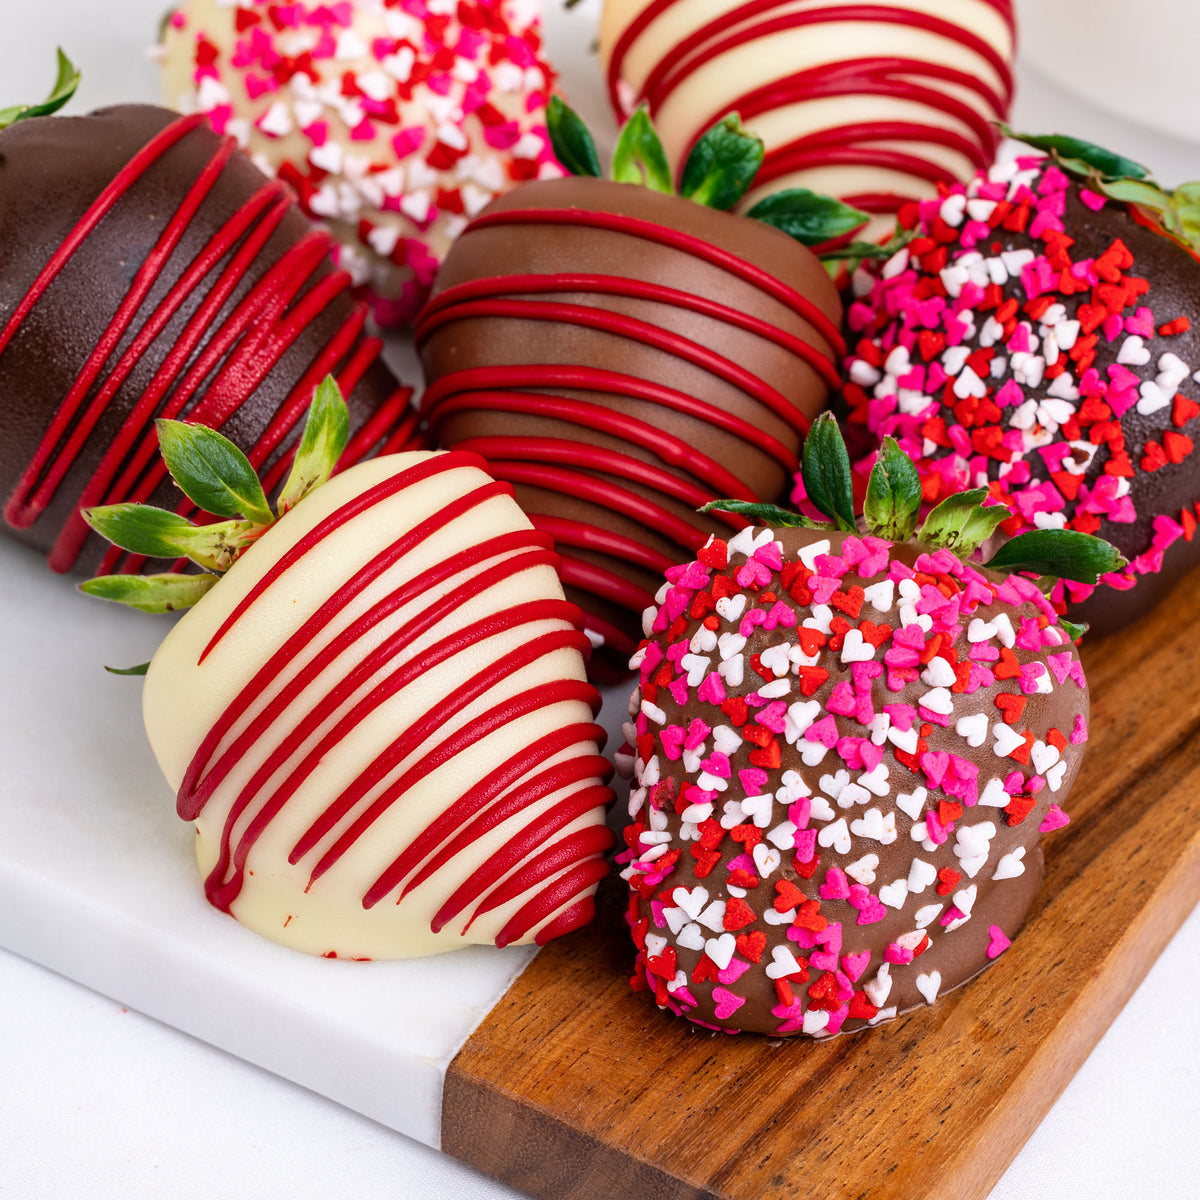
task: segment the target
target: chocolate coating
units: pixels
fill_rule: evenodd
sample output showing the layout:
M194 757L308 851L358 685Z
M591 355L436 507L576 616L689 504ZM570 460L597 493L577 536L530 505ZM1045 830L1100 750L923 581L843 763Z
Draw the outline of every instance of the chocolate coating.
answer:
M565 559L564 581L605 640L614 667L633 649L639 612L649 602L665 567L694 551L708 533L730 524L694 513L699 504L732 494L775 500L787 493L803 431L825 403L829 387L818 362L836 353L839 297L813 254L770 227L639 187L582 177L526 184L492 203L455 244L439 273L433 300L418 323L418 338L429 391L424 407L439 446L473 448L487 457L498 477L514 481L518 500L533 519L553 532ZM662 388L681 396L690 413L659 399ZM552 413L545 408L550 397L568 401ZM737 327L746 316L757 328Z
M203 125L176 140L137 178L72 253L0 352L0 493L10 502L62 403L125 301L140 269L224 141ZM0 276L0 331L4 330L46 266L94 203L154 137L181 118L166 109L128 104L82 116L29 119L0 132L0 239L5 267ZM372 447L395 429L405 410L396 380L378 358L378 344L361 334L361 308L345 293L349 281L324 260L313 264L293 305L324 284L329 294L295 339L276 336L273 313L254 313L246 329L265 336L261 349L220 385L232 409L220 429L250 453L329 343L344 338L333 360L339 372L358 359L350 377L358 380L348 398L352 435L388 401L397 407L396 420L372 439ZM140 355L81 446L36 519L19 528L6 521L5 532L45 553L51 549L97 468L192 318L219 286L234 257L231 251L217 256ZM220 169L174 247L157 269L152 286L88 393L92 399L140 330L222 228L268 181L246 156L236 151ZM179 380L248 296L312 228L293 202L242 271L209 320L201 341L152 410L160 413ZM73 564L75 570L93 571L107 546L92 534ZM298 424L266 457L262 469L268 470L300 435ZM181 414L186 419L220 374L213 370L201 383ZM180 494L168 481L146 499L173 508ZM265 225L265 218L233 242L235 249ZM227 362L242 341L241 335L219 360ZM105 503L126 498L106 490Z
M773 530L774 547L738 538L705 547L698 562L674 572L640 657L640 690L634 694L635 788L625 857L639 972L662 1005L708 1026L778 1035L850 1031L901 1012L935 996L963 984L999 955L1024 921L1042 878L1041 830L1067 823L1061 809L1082 761L1089 701L1076 650L1027 583L963 565L947 553L823 531ZM776 991L777 949L805 959L807 977L790 979L791 1003ZM879 995L878 971L887 961L891 985ZM669 946L685 979L669 970ZM809 548L828 538L823 558ZM899 946L917 954L905 964Z
M1085 367L1075 345L1062 350L1066 381L1047 370L1037 383L1021 383L1022 398L1001 404L998 426L1011 433L1015 407L1026 400L1068 404L1075 422L1037 420L1031 435L1053 455L1070 442L1072 453L1093 455L1076 482L1063 477L1032 442L1009 460L1027 463L1033 487L1047 487L1049 500L1023 510L1019 493L1030 485L1009 486L1001 457L973 452L969 463L948 437L927 441L930 417L965 426L973 440L985 424L961 411L960 398L939 387L928 389L932 403L899 419L878 402L895 381L845 389L851 418L875 436L891 432L922 461L922 472L953 475L959 487L1002 483L1000 499L1017 506L1018 518L1004 529L1011 534L1033 527L1033 517L1062 512L1068 527L1095 533L1115 544L1132 565L1123 577L1092 589L1067 585L1063 593L1071 619L1090 622L1095 635L1123 628L1158 603L1179 577L1200 561L1200 541L1190 537L1200 500L1200 461L1191 444L1200 426L1188 407L1200 399L1200 389L1191 375L1200 365L1200 267L1189 251L1133 218L1124 206L1108 200L1099 210L1083 202L1078 180L1060 188L1042 167L1031 178L1030 223L1014 230L1000 222L971 248L989 258L1023 250L1053 264L1050 283L1038 282L1030 294L1030 276L1015 272L976 310L975 331L960 344L976 352L988 314L1011 299L1040 340L1032 353L1046 359L1045 329L1024 308L1033 299L1048 298L1065 309L1064 322L1081 321L1079 340L1094 332L1096 343ZM901 328L915 329L917 322L896 312L887 285L877 285L848 318L863 341L848 363L852 374L865 346L892 347ZM937 202L922 211L921 230L948 248L951 269L965 250L958 240L966 226L950 228L940 221ZM1168 354L1188 367L1166 390L1161 407L1146 399L1145 385L1156 386ZM917 289L925 291L939 280L947 259L913 255ZM1087 499L1103 480L1127 484L1127 498L1105 511ZM1035 232L1034 222L1047 199L1061 203L1061 222L1053 216ZM1012 377L1008 368L986 380L990 401ZM1078 272L1078 290L1063 292L1063 265ZM1135 290L1124 304L1112 297L1128 281ZM1110 260L1114 244L1127 248L1130 260ZM1190 328L1164 334L1179 317L1190 320ZM995 346L997 354L1011 356L1007 333ZM1101 310L1114 314L1111 324L1091 325ZM1055 252L1058 226L1069 240ZM924 366L918 344L912 355L913 366ZM1076 496L1061 488L1082 481ZM978 195L979 178L966 191ZM1106 435L1115 420L1116 437Z

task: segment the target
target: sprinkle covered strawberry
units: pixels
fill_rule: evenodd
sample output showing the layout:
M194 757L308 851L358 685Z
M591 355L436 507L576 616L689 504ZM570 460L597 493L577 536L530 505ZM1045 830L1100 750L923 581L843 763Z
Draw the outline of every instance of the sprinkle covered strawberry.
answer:
M847 400L851 422L869 437L866 450L890 434L917 460L929 502L961 488L984 487L1013 514L1001 532L1060 528L1100 534L1118 546L1130 564L1093 585L1064 581L1054 594L1055 604L1103 632L1124 626L1151 606L1200 555L1195 539L1200 488L1194 442L1199 430L1200 282L1194 184L1167 193L1148 179L1140 165L1071 138L1026 138L1049 156L1021 155L904 212L901 219L917 236L880 268L859 271L848 316Z
M821 1037L878 1023L960 985L1001 954L1024 920L1042 876L1041 836L1069 823L1064 807L1087 740L1088 696L1074 640L1080 631L1061 622L1037 581L1008 571L1059 569L1086 580L1122 563L1108 544L1070 531L1035 532L1010 542L988 568L967 561L1006 513L977 493L952 497L933 510L912 543L922 497L916 469L889 438L870 479L864 533L853 522L849 463L832 417L824 415L806 442L804 475L810 500L834 522L824 525L780 510L758 512L769 525L706 542L693 562L674 567L645 617L646 639L632 660L640 675L628 729L634 778L621 863L630 888L629 922L638 952L633 987L651 992L657 1004L708 1027Z
M131 552L158 558L185 554L205 570L200 575L107 576L82 584L86 592L152 611L188 608L145 669L144 712L150 743L177 796L178 815L195 823L197 856L209 902L264 936L314 955L395 959L476 944L540 943L587 923L611 838L604 820L610 768L600 753L599 697L584 677L582 614L563 598L550 539L535 531L477 457L462 453L386 455L329 478L347 438L347 410L331 379L318 390L276 517L247 459L215 431L163 422L158 432L170 473L192 500L223 520L199 527L171 512L129 504L89 511L91 525Z

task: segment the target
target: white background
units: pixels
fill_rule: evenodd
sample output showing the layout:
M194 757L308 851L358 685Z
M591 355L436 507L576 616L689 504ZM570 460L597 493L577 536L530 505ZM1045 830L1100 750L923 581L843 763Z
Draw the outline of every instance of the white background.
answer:
M0 1196L17 1200L119 1200L163 1196L177 1200L289 1196L349 1200L375 1195L443 1200L500 1200L517 1194L332 1102L134 1012L13 955L0 952ZM1193 915L993 1193L992 1200L1193 1200L1200 1173L1200 914ZM157 100L155 71L141 53L152 37L165 0L0 0L0 106L41 97L51 78L53 46L61 42L86 70L75 112L122 100ZM1013 125L1032 130L1069 130L1151 163L1167 183L1200 176L1200 148L1164 137L1087 106L1045 78L1024 70ZM1079 0L1081 30L1099 39L1088 0ZM1121 79L1143 99L1154 78ZM562 35L581 43L580 27L578 9ZM1156 5L1124 6L1148 24ZM1022 32L1027 45L1041 33L1034 17ZM3 678L3 699L13 703L14 680ZM1036 12L1043 0L1026 0L1023 13ZM1127 26L1110 36L1121 40L1138 32Z

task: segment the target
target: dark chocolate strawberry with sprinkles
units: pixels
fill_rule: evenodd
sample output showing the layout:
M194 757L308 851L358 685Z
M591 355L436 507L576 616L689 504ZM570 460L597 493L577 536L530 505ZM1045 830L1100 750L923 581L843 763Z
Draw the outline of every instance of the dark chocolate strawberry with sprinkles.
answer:
M1019 156L902 213L900 221L917 235L885 265L858 272L848 313L847 401L851 425L866 434L864 453L890 434L918 461L928 502L962 488L985 487L1013 513L1002 532L1060 528L1100 534L1117 545L1130 563L1095 586L1064 582L1053 596L1057 607L1102 633L1122 628L1150 608L1200 556L1196 530L1200 509L1200 457L1194 453L1200 418L1200 264L1200 184L1164 191L1139 164L1073 138L1014 135L1048 154Z
M832 415L821 416L805 441L803 472L809 500L833 525L767 506L721 502L721 506L768 522L704 544L694 561L674 567L645 616L646 638L632 660L640 676L627 729L634 781L621 864L630 889L629 922L638 953L633 987L651 992L658 1005L710 1028L825 1037L879 1023L958 986L1002 954L1024 920L1043 876L1042 835L1069 823L1064 807L1087 741L1088 693L1076 646L1079 629L1058 618L1044 591L1049 570L1086 582L1124 566L1113 546L1075 531L1034 531L1011 539L986 567L967 561L1007 515L982 489L952 496L933 509L916 535L923 491L915 466L889 437L868 482L863 533L855 520L849 459Z

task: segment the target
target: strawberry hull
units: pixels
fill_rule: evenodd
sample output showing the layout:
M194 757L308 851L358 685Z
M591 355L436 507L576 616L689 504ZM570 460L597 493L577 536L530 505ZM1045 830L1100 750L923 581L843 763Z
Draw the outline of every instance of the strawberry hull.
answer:
M1068 823L1063 807L1083 759L1089 699L1076 650L1031 582L967 566L948 551L823 531L755 529L703 548L697 561L675 570L636 659L641 678L633 709L634 783L621 863L631 890L630 922L638 953L635 987L651 991L659 1005L703 1025L768 1034L825 1036L876 1024L959 986L1001 955L1024 921L1043 877L1042 835Z
M736 518L697 515L695 508L718 497L775 500L787 496L804 432L835 384L840 301L815 256L775 229L643 188L593 179L569 179L528 184L494 202L475 220L450 253L416 329L428 386L423 408L438 444L483 453L497 476L514 482L518 500L537 526L553 534L564 561L564 582L588 615L589 630L605 640L596 663L618 671L636 643L637 616L652 600L664 569L691 554L713 531L740 527Z
M7 533L46 554L54 570L86 572L136 567L89 536L78 508L138 499L172 506L179 500L155 454L154 418L171 416L221 429L247 452L270 488L286 471L303 416L318 381L332 371L348 398L352 433L347 464L385 446L394 450L415 444L407 394L379 359L380 343L363 332L365 309L348 295L349 278L328 263L329 238L310 227L284 186L270 181L229 140L218 137L202 121L149 106L119 106L79 118L51 117L24 120L0 132L0 243L7 249L0 284L0 485Z

